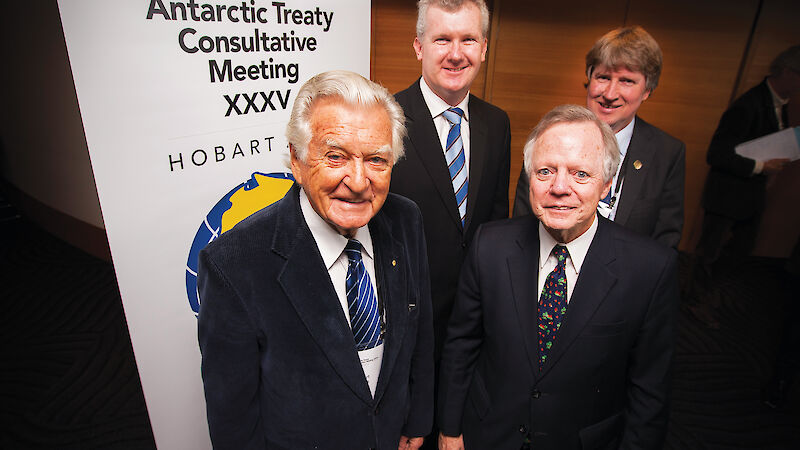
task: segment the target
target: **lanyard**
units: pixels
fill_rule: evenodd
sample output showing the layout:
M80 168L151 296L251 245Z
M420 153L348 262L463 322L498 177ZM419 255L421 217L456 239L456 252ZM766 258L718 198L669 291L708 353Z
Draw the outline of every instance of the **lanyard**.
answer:
M625 175L628 164L628 162L630 151L627 151L621 165L619 173L617 176L617 183L616 181L614 192L611 199L609 203L609 209L613 210L615 204L620 192L621 188Z

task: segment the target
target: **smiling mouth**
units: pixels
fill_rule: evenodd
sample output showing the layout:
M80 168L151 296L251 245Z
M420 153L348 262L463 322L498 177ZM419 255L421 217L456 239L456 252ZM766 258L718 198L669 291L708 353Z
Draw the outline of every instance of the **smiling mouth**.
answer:
M470 66L462 66L464 67L448 68L443 68L447 71L456 73L464 70L468 68Z
M360 205L365 203L369 201L365 199L352 199L336 198L335 200L351 205Z
M570 210L574 209L574 207L566 206L551 206L546 208L551 209L559 211L563 211Z
M616 109L622 106L623 105L619 105L607 104L602 102L598 102L598 103L602 108L607 109Z

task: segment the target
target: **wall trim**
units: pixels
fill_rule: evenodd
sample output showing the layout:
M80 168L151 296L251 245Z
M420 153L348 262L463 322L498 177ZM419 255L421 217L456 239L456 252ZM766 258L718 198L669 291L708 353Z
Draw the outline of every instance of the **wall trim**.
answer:
M82 221L49 206L32 197L7 181L3 180L0 184L0 189L8 202L15 206L23 216L44 230L69 244L82 250L87 253L103 260L111 262L111 255L105 230Z

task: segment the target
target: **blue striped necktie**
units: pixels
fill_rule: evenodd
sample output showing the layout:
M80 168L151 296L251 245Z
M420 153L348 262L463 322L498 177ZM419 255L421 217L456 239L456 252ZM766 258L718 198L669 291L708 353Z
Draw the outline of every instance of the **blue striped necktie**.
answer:
M454 191L462 226L464 225L467 207L468 176L465 164L465 156L461 134L461 120L464 114L462 110L454 107L447 110L442 113L445 119L449 122L451 126L447 137L445 155Z
M357 350L360 351L370 349L382 343L382 338L378 304L370 279L362 259L360 241L351 238L344 249L349 259L346 282L346 294L351 324Z

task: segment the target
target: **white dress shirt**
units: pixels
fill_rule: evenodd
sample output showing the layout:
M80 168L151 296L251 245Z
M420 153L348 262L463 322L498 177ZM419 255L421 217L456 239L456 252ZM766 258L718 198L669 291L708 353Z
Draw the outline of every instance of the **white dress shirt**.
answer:
M766 84L770 92L779 130L783 130L786 126L783 122L783 116L782 112L783 106L789 102L789 99L783 99L775 92L768 79ZM765 161L759 160L754 160L754 166L752 174L754 175L762 173Z
M569 303L583 263L589 248L597 230L599 220L596 215L593 221L589 228L581 235L570 242L565 244L557 242L547 231L541 221L538 228L540 245L539 252L538 297L540 297L546 281L547 277L557 265L557 259L552 253L553 248L557 245L565 245L569 254L565 266L565 273L567 281L567 303Z
M314 210L303 189L300 190L300 205L303 216L315 240L348 323L350 325L349 307L346 295L345 283L349 261L344 251L348 239L341 235L318 215ZM383 356L383 343L373 348L358 352L362 367L371 392L374 396ZM378 295L375 282L374 256L372 239L368 227L364 226L356 230L355 237L362 245L362 259L374 291Z
M447 136L451 127L450 122L441 114L445 111L452 107L439 97L432 90L422 77L420 84L423 98L429 110L439 137L443 153L447 150L446 146ZM468 109L469 92L465 97L456 107L460 108L464 113L461 123L461 136L463 145L465 160L464 170L469 175L470 147L469 107Z
M613 221L615 217L624 185L624 178L620 183L619 189L616 189L622 166L631 141L636 119L634 116L630 123L621 130L615 134L619 149L620 157L619 164L612 182L611 188L612 198L615 198L611 207L601 201L598 205L598 212L605 217Z

